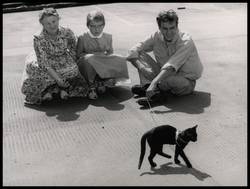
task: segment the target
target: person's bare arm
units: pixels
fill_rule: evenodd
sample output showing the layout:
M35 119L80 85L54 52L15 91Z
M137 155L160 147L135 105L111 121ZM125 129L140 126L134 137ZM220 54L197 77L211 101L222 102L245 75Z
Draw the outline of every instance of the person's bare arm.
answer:
M168 68L161 70L161 71L152 81L146 92L146 96L149 98L150 98L154 95L156 90L157 90L157 85L159 82L172 75L175 74L175 69L173 67L169 66Z

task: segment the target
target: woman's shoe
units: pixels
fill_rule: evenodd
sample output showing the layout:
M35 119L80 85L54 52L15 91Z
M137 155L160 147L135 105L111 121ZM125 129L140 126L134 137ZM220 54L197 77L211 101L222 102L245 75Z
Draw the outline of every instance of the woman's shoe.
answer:
M49 93L47 93L42 97L42 101L49 101L53 99L51 98L53 98L51 93L47 92Z
M106 91L106 87L105 86L101 86L97 88L97 92L100 94L104 94Z
M98 82L97 92L100 94L104 94L106 91L106 87L102 81L100 82Z
M33 105L41 105L41 102L34 102L26 101L25 99L24 104L24 105L28 106Z
M69 96L67 92L65 90L61 90L60 93L60 95L61 99L65 100L68 99L68 95Z
M106 87L114 87L116 83L116 80L113 78L108 78L110 79L105 79L104 84Z
M98 96L96 92L96 89L94 88L90 88L89 92L88 93L88 98L92 100L94 100L98 98Z
M31 99L26 97L24 101L24 105L28 106L31 105L41 105L42 103L42 99L36 99L38 98L34 99Z

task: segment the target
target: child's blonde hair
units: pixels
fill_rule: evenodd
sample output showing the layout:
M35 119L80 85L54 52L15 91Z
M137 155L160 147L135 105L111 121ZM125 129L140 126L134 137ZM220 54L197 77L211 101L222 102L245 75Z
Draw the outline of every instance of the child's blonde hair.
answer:
M100 11L90 11L92 12L88 13L87 18L87 27L89 26L91 21L102 21L105 26L105 19L103 13Z

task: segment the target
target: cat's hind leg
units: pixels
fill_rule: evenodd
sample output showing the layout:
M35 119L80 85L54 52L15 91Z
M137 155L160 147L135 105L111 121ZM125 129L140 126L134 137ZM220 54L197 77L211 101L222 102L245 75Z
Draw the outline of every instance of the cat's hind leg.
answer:
M150 153L150 155L148 157L149 162L151 166L152 167L156 167L157 165L153 160L154 156L155 158L156 152L151 150Z
M171 155L169 155L161 151L162 152L158 152L158 154L169 159L171 158Z
M158 148L158 152L157 153L162 156L170 159L171 157L171 156L167 154L162 151L163 149L163 145L162 145Z

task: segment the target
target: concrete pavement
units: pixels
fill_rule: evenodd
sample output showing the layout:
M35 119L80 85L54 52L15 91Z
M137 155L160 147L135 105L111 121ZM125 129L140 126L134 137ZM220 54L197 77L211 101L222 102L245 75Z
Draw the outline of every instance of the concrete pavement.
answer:
M69 185L80 186L208 186L247 185L247 35L247 4L181 3L115 3L58 9L61 19L61 25L70 27L78 36L85 28L86 16L89 11L98 9L103 11L106 17L106 31L112 33L115 52L119 54L126 55L128 49L157 29L155 18L158 12L163 9L176 9L181 6L186 6L185 10L178 10L180 19L179 28L192 34L202 61L204 65L203 77L198 80L195 93L181 98L171 97L167 103L153 108L154 113L139 108L130 92L130 87L139 81L136 71L129 65L129 73L132 82L124 86L116 87L96 101L78 98L63 102L53 102L40 107L30 107L24 106L20 88L25 57L32 48L32 34L42 29L38 21L38 11L3 14L3 185L8 186L22 185L55 186ZM180 130L198 124L198 142L189 144L185 151L193 165L194 169L189 169L182 165L175 165L173 161L156 156L155 161L159 164L155 169L151 169L147 161L148 150L141 169L137 170L140 148L140 137L147 130L156 125L169 124L175 126ZM173 155L174 147L165 145L164 151Z

